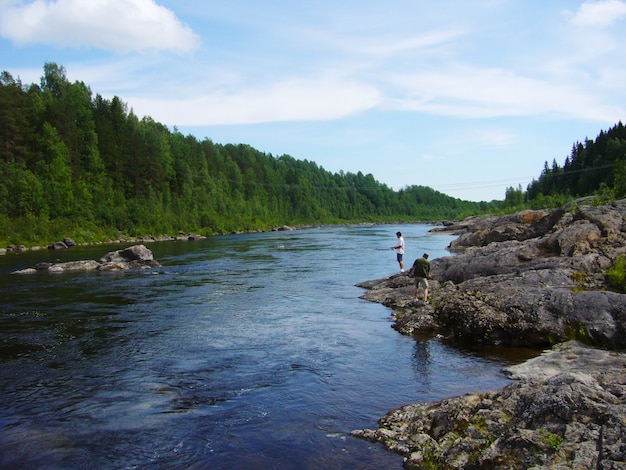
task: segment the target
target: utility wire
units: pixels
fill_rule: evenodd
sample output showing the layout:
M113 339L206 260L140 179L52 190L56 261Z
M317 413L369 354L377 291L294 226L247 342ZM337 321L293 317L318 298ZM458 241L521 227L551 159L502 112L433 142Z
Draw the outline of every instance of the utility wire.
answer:
M381 186L358 186L354 185L336 186L324 186L283 183L268 183L252 181L248 181L225 178L215 178L208 176L212 181L239 184L246 186L252 186L272 188L295 189L303 189L321 191L335 191L350 190L361 191L380 190ZM507 184L519 184L519 180L537 180L536 176L528 176L526 177L479 181L477 182L455 183L446 184L437 186L437 191L453 191L471 189L476 189L501 186ZM552 168L548 174L544 173L538 178L547 177L561 177L604 170L615 167L614 163L603 166L563 171L552 172ZM423 185L411 185L414 186L425 186Z

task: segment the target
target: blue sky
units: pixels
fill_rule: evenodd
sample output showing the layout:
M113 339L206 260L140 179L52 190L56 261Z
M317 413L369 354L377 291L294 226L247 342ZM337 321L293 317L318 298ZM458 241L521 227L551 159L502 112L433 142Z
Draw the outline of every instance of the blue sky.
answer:
M246 143L263 152L312 161L329 171L363 172L396 190L408 185L425 185L455 197L470 200L504 199L506 187L525 186L540 174L545 161L563 163L575 142L591 138L626 118L626 0L472 0L408 0L372 1L194 0L0 0L0 67L26 83L39 83L45 61L65 66L69 81L80 80L105 97L119 96L139 117L149 116L173 129L218 143Z

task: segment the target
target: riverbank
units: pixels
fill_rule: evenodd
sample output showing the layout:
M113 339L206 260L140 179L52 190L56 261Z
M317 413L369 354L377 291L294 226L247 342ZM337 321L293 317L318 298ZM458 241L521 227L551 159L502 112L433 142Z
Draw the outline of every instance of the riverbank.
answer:
M603 274L618 257L626 253L626 200L596 207L581 201L552 211L527 211L504 217L476 217L441 229L460 235L448 248L459 255L432 260L430 302L413 301L413 279L403 274L358 284L367 290L363 298L386 305L393 310L394 328L403 334L434 333L443 335L453 342L537 348L545 351L543 355L506 372L516 381L498 392L467 395L437 402L408 405L391 412L381 419L377 430L355 430L354 436L381 443L387 448L404 456L406 468L622 468L626 461L626 379L626 295L609 291Z
M251 233L279 232L300 230L335 225L339 226L343 225L348 226L370 226L379 224L378 222L359 222L357 223L329 224L313 224L285 225L275 226L268 230L258 229L247 231L239 231L227 233L215 233L208 235L203 235L196 233L187 233L181 230L177 235L161 234L162 235L128 236L120 233L118 238L81 243L77 243L70 237L66 237L61 240L45 245L37 245L27 246L23 244L12 244L5 247L0 247L0 255L25 253L31 251L54 250L59 250L73 247L74 246L84 246L144 244L157 242L180 241L193 241L215 236ZM425 222L409 222L412 223L420 223L432 225L437 225L443 222ZM391 224L391 222L379 222L382 224Z
M194 233L188 233L181 231L176 235L172 235L164 234L156 236L149 235L138 237L131 237L120 234L117 239L111 239L87 243L76 243L72 238L68 237L45 246L41 245L36 245L28 247L25 245L10 245L4 248L0 248L0 255L5 255L11 253L23 253L29 251L54 250L58 250L70 248L74 246L93 246L100 245L133 244L137 243L141 244L170 241L192 241L207 238L207 236ZM298 227L284 225L272 228L272 231L287 231L296 230ZM260 230L254 233L260 233Z

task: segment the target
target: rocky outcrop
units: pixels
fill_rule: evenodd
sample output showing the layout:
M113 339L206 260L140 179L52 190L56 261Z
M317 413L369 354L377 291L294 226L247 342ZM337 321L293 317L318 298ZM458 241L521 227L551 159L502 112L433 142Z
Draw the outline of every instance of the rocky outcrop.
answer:
M505 217L477 217L436 229L460 235L448 248L458 255L432 260L430 302L414 301L412 279L404 274L358 284L367 290L363 298L392 307L393 327L406 335L433 330L457 342L554 349L533 360L506 370L514 382L498 392L470 394L433 403L412 404L391 412L379 421L379 429L353 431L353 435L384 444L390 450L405 455L405 468L496 469L626 468L626 412L626 355L617 351L626 349L626 294L609 291L603 274L619 256L626 254L626 200L595 207L587 199L552 211L528 211Z
M508 368L508 373L517 380L498 392L473 393L436 402L411 404L392 411L380 420L378 429L352 431L353 436L381 443L389 450L404 455L406 469L436 468L441 469L612 469L626 468L626 354L592 349L574 342L570 342L522 365Z
M160 263L154 260L152 252L143 245L135 245L124 249L110 252L103 256L100 261L90 260L84 260L59 263L53 263L43 262L39 263L33 268L29 268L13 272L12 274L31 274L44 271L49 273L84 272L97 270L100 271L116 271L132 269L144 269L156 267L161 267Z
M364 298L384 304L394 309L397 330L412 335L420 324L425 323L460 341L468 341L494 345L544 347L571 339L579 339L591 344L614 349L626 348L626 295L607 290L604 273L620 255L626 255L626 199L604 206L573 206L549 212L526 211L515 216L475 218L464 226L465 233L450 245L457 255L433 260L431 270L432 282L430 306L411 302L412 280L404 275L358 284L368 290ZM436 324L429 320L437 318Z

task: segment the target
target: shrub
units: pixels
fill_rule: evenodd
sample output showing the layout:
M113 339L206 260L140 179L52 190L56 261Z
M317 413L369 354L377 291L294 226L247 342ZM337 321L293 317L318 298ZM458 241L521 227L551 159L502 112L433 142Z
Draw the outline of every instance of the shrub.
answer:
M605 279L608 285L613 289L621 293L626 293L626 256L619 256L615 261L611 267L605 273Z

